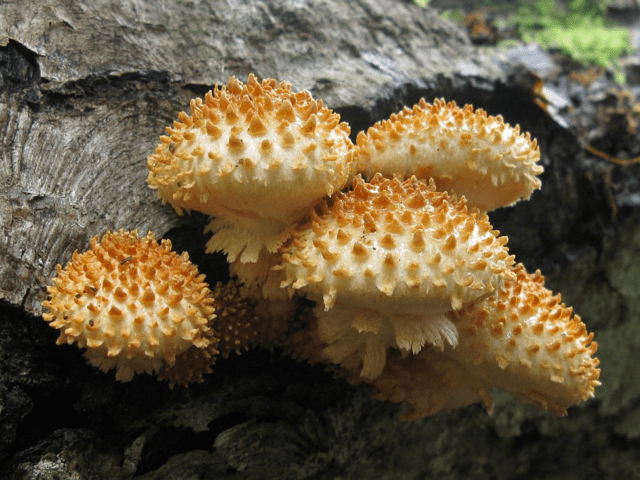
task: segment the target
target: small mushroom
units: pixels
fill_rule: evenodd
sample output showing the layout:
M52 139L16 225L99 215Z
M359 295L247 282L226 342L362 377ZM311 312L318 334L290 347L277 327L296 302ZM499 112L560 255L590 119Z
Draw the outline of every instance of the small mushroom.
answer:
M247 289L240 285L235 278L226 283L219 282L211 294L214 301L216 314L209 325L220 342L203 349L192 347L177 356L173 367L165 364L158 377L159 380L168 380L171 389L176 383L186 387L189 383L202 382L204 374L211 373L218 356L227 358L230 352L234 352L239 355L243 352L255 346L270 347L277 344L283 344L290 319L294 316L296 304L292 300L269 302L261 299L257 300L248 294Z
M251 345L259 339L262 327L261 318L257 315L253 301L248 298L241 296L238 281L232 280L228 284L218 283L214 289L213 294L216 301L216 316L213 325L220 339L219 347L221 355L226 359L233 350L237 355L249 349Z
M186 387L191 383L202 383L204 380L203 375L208 374L213 372L213 367L220 352L213 343L204 348L200 348L193 346L176 356L175 364L171 365L165 363L157 376L159 381L165 380L169 382L169 386L172 390L176 384Z
M170 241L164 240L158 245L152 232L142 239L136 231L129 231L107 232L100 241L96 236L91 241L91 249L81 254L74 252L71 261L64 267L57 265L57 277L53 279L54 285L48 287L49 298L43 302L44 320L61 332L57 344L75 344L87 349L84 355L90 363L104 371L117 368L116 379L123 382L130 381L135 373L156 373L164 366L172 366L176 361L176 357L190 348L206 349L218 343L208 323L215 317L213 300L204 277L189 260L188 254L179 255L172 251Z

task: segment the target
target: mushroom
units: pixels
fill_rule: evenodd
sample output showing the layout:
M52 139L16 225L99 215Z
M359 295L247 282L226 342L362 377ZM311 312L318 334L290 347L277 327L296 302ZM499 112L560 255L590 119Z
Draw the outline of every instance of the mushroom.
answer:
M377 389L376 398L398 402L407 401L410 406L410 412L401 416L401 420L410 420L434 414L439 411L482 401L489 412L493 412L493 402L490 392L493 388L499 388L511 394L518 400L551 411L555 416L565 415L568 407L593 396L594 389L599 383L598 359L593 357L597 348L581 319L562 303L559 295L554 296L545 286L541 273L528 274L519 263L511 269L517 278L506 282L499 292L467 305L461 309L446 313L459 331L458 345L439 352L432 348L425 348L418 355L406 357L395 352L390 355L382 375L372 380L364 379L353 373L349 380L354 383L369 382Z
M350 129L346 123L340 123L340 117L311 96L308 91L294 92L288 83L267 79L260 83L250 74L246 86L233 76L226 87L216 87L205 95L204 101L199 98L191 101L191 114L179 113L179 122L168 128L156 150L148 159L148 182L151 188L156 189L161 200L172 204L179 215L185 210L196 210L215 217L206 228L214 234L207 244L207 252L224 251L231 263L238 257L242 263L256 262L262 248L274 253L286 239L293 224L303 217L314 202L343 188L353 177L355 165L353 155L354 146L349 138Z
M252 299L241 296L237 280L232 280L226 284L218 283L214 289L213 294L216 301L216 316L213 325L220 339L219 348L221 356L227 358L230 352L235 351L237 355L250 348L251 344L259 339L262 326L260 317L256 314Z
M169 386L172 390L176 384L186 387L191 383L202 383L204 380L203 375L212 373L212 368L216 361L219 351L214 344L210 344L204 348L200 348L193 346L176 356L175 364L171 365L165 363L160 371L158 375L158 380L165 380L169 382Z
M460 109L455 103L437 99L430 105L422 98L412 109L405 107L402 111L358 134L357 139L357 156L358 172L370 179L376 172L390 178L394 175L404 178L414 175L424 179L434 178L438 189L453 192L466 197L469 208L476 207L485 212L514 203L521 199L528 199L533 191L542 185L536 176L543 172L543 167L538 164L540 153L536 141L531 139L529 133L521 134L519 126L513 127L506 123L501 116L489 116L482 108L475 111L470 104Z
M324 352L328 360L337 363L363 363L361 375L374 379L384 368L387 347L393 346L416 354L426 343L441 348L458 343L456 327L444 314L499 289L504 281L515 277L509 267L515 262L505 246L508 239L492 229L485 214L468 211L463 199L458 200L413 177L403 182L376 174L369 184L359 176L354 179L352 191L336 194L330 202L322 202L311 212L309 221L294 231L289 245L282 248L282 263L273 270L284 270L286 278L282 283L292 294L298 292L317 302L319 338L328 345Z
M206 349L217 344L218 340L209 326L215 310L208 286L185 252L180 256L171 250L171 241L164 240L158 245L152 232L142 239L136 231L107 232L100 241L96 236L91 241L91 249L81 254L74 252L71 261L64 267L57 265L57 277L53 279L54 285L48 287L49 298L42 303L46 310L42 317L61 332L57 344L76 344L81 348L87 348L84 355L90 363L104 371L117 368L116 379L123 382L130 381L135 373L157 373L164 365L171 366L176 362L176 357L190 348Z
M518 278L507 282L498 293L446 315L458 328L460 339L457 347L446 352L449 356L465 363L472 374L481 373L489 378L489 387L497 387L510 393L519 400L549 410L556 416L565 415L567 407L593 396L595 387L599 384L599 360L593 357L597 349L597 343L593 342L594 334L589 333L578 315L572 315L572 309L564 305L559 294L554 296L544 285L544 278L538 270L533 274L527 273L523 265L519 264L512 268Z
M263 299L257 299L248 294L246 289L236 280L231 280L226 284L218 283L213 291L216 307L216 317L211 324L220 338L219 348L222 356L226 358L231 351L239 354L255 345L269 346L275 343L282 343L288 324L288 320L294 316L296 305L292 300L268 302Z

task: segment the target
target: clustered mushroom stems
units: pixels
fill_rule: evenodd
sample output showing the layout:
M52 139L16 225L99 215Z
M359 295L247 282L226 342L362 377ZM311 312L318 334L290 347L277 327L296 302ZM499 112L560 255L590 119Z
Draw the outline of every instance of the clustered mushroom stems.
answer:
M44 305L44 319L61 332L57 343L78 344L88 361L102 370L116 369L116 380L127 382L140 373L156 374L171 387L202 381L220 355L239 354L256 345L282 345L295 359L324 363L349 382L373 384L376 398L409 404L401 420L411 420L478 401L493 411L492 388L502 389L521 401L563 416L568 407L593 396L599 377L596 343L580 318L546 287L540 272L530 273L508 253L507 238L491 227L487 212L529 198L541 185L540 151L530 135L479 109L437 99L431 104L423 100L358 134L355 145L350 139L350 126L307 91L295 92L289 83L249 76L246 85L236 78L191 101L189 114L182 111L147 161L149 186L180 215L196 210L212 217L205 231L212 233L205 251L226 253L232 279L211 289L186 253L174 253L168 240L156 241L152 232L142 239L135 231L108 232L91 240L91 248L58 268ZM290 333L300 299L314 306L302 312L304 327Z

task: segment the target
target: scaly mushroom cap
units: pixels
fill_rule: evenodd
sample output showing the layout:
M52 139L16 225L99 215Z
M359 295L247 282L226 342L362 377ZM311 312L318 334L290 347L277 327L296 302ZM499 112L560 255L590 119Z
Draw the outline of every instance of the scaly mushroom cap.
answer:
M326 352L332 361L340 363L350 356L364 358L363 375L372 378L379 374L384 364L387 347L394 346L417 353L426 342L443 348L446 343L455 345L457 335L453 324L443 315L501 287L504 281L514 276L509 267L515 262L505 246L507 239L493 230L486 216L475 212L469 213L463 200L458 201L413 177L404 182L386 179L377 174L369 184L357 176L353 183L353 190L337 194L330 203L324 202L311 212L309 222L294 231L291 244L282 248L282 264L273 269L284 269L287 278L281 284L292 292L299 292L318 302L315 313L318 317L320 338L329 345Z
M536 141L531 139L529 133L521 134L518 126L512 127L504 122L501 116L494 117L479 109L474 112L473 107L468 105L461 109L455 103L437 99L430 105L422 99L411 109L407 108L368 129L367 133L360 132L357 137L357 157L358 171L369 179L376 171L390 178L394 175L404 178L414 175L422 179L434 178L439 190L446 190L466 197L469 207L476 207L484 212L515 203L521 199L528 199L533 191L542 185L537 177L544 169L538 164L540 153Z
M251 291L242 286L236 278L225 284L219 282L213 291L213 295L216 307L216 317L210 324L220 338L219 349L222 356L226 358L232 350L238 355L252 347L258 345L271 347L274 343L283 343L289 319L294 317L296 306L296 302L290 299L275 301L269 301L250 295Z
M565 414L567 407L593 396L594 389L599 383L598 359L592 357L598 347L577 315L571 318L571 309L566 307L544 287L544 280L540 273L527 274L520 263L513 268L517 280L507 281L499 292L447 314L459 331L459 344L454 348L446 347L443 353L426 346L418 355L403 356L398 352L391 351L381 376L369 381L357 375L351 375L348 380L353 383L370 383L377 391L375 398L396 402L408 401L411 411L399 418L404 421L432 415L440 411L482 401L489 412L493 411L494 402L490 394L491 389L498 387L512 394L517 400L549 410L556 416Z
M207 252L223 250L232 262L239 255L242 262L255 262L263 246L273 253L288 236L288 228L305 214L311 203L344 187L352 177L355 166L349 126L340 122L340 117L311 96L308 91L292 92L290 84L269 79L259 82L250 74L246 86L233 76L226 85L206 94L204 101L198 98L191 101L191 115L182 112L174 126L167 128L168 135L160 137L162 142L148 160L148 184L157 191L163 202L170 202L180 215L185 209L203 212L216 217L207 228L215 233L207 245Z
M172 390L176 384L186 387L191 383L200 383L204 382L203 375L212 373L212 368L216 361L217 357L220 352L215 348L214 344L209 344L206 348L199 348L194 346L176 356L175 363L171 366L165 363L158 375L158 380L164 380L169 382L169 386Z
M238 354L250 348L251 344L257 341L260 336L261 328L261 320L255 311L253 300L241 296L239 287L237 282L233 280L226 284L218 283L214 289L213 294L216 304L216 319L211 323L220 338L219 348L222 356L227 358L230 352L234 351Z
M203 276L190 261L186 252L179 256L171 250L171 243L167 240L157 243L152 232L141 239L136 231L128 232L121 230L116 233L107 232L100 242L96 236L91 241L91 249L81 254L74 252L72 259L64 269L58 264L54 286L48 286L49 299L42 306L50 311L42 317L61 332L57 344L77 343L79 347L88 349L84 354L90 363L105 371L117 367L116 378L122 382L130 381L135 373L156 372L165 364L172 366L178 355L193 346L202 349L217 341L207 323L215 316L212 297Z
M599 378L598 359L592 357L596 352L597 344L578 315L572 316L572 309L564 306L559 295L553 296L551 291L544 287L544 279L540 273L528 274L523 265L519 264L512 269L517 276L516 280L507 282L498 293L455 312L449 312L448 316L458 329L460 337L458 346L454 349L447 349L446 354L466 364L466 369L481 372L488 377L487 389L498 387L510 393L519 400L549 410L555 415L565 415L567 407L593 396Z

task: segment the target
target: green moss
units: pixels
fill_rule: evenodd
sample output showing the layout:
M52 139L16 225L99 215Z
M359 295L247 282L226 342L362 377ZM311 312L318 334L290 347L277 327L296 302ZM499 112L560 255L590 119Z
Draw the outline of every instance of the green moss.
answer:
M610 25L606 18L606 7L610 0L568 0L565 8L556 0L521 0L514 14L506 22L514 25L519 37L526 42L536 42L544 48L557 48L584 66L597 65L613 71L614 79L619 83L624 83L625 79L618 61L622 55L632 53L629 29ZM460 23L464 20L464 12L460 9L444 10L439 14L442 18ZM513 41L508 39L498 42L498 46L508 48ZM427 6L429 0L414 0L415 3L423 7ZM509 11L513 8L509 5Z
M460 9L454 9L450 10L444 10L440 13L440 17L447 20L457 23L462 23L464 19L464 12Z
M629 31L624 28L610 26L606 20L605 13L608 0L593 1L581 0L569 0L564 10L553 0L539 0L535 2L526 1L520 3L514 18L515 25L521 38L526 42L534 41L546 48L557 48L584 65L598 65L608 69L613 69L617 81L623 80L618 63L621 56L632 51Z

